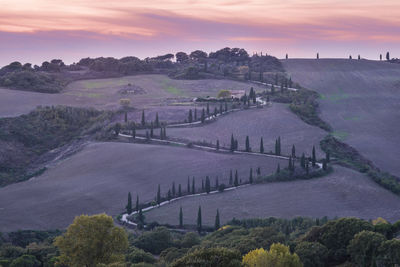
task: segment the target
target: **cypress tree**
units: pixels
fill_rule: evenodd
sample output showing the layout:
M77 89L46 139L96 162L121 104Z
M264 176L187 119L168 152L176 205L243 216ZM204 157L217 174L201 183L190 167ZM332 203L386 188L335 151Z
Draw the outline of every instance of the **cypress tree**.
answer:
M193 120L192 115L192 110L191 109L189 110L188 121L190 123L192 123Z
M246 136L246 143L245 144L246 152L250 152L251 148L250 147L249 138L250 137Z
M176 193L175 181L174 183L173 181L172 186L172 196L175 197Z
M292 157L293 159L297 156L295 156L296 154L295 150L295 146L293 143L292 148Z
M183 212L182 207L180 207L179 218L179 227L182 228L183 228Z
M139 202L139 197L137 194L136 203L135 211L138 212L139 210L140 203Z
M124 121L126 124L128 120L127 117L127 113L125 110L124 117Z
M195 108L194 115L194 120L197 121L197 108Z
M149 141L150 140L150 136L148 131L146 129L146 140Z
M128 195L128 199L126 207L127 214L131 214L132 212L132 201L131 194L129 191Z
M163 132L163 128L161 126L160 131L160 139L163 140L164 138Z
M271 94L274 94L275 92L275 88L273 84L271 87Z
M289 171L292 171L292 158L290 155L289 158L288 167Z
M205 121L205 111L203 107L201 117L201 122L204 123Z
M201 206L199 206L197 220L197 229L200 234L202 230L202 217L201 210Z
M258 174L256 175L261 175L261 169L262 168L258 167L256 173Z
M305 154L303 153L301 157L301 163L300 164L303 169L305 168Z
M281 139L282 138L278 137L278 155L281 155Z
M263 141L263 137L261 137L260 144L260 153L264 153L264 146Z
M386 60L389 61L390 59L390 55L388 51L386 54Z
M327 169L327 162L325 158L323 161L322 167L325 172Z
M214 109L214 114L213 114L215 118L218 114L218 110L216 106Z
M171 190L169 189L167 193L167 200L170 201L172 199Z
M327 151L326 154L326 161L327 163L330 162L330 151Z
M157 196L156 197L156 201L158 205L161 203L161 198L160 183L158 186Z
M237 138L234 142L234 149L237 150L238 148L238 142Z
M235 148L235 140L233 136L233 135L232 133L231 138L230 151L233 152L234 152Z
M160 125L159 121L158 112L156 112L155 124L155 128L156 126L158 128Z
M216 145L216 150L219 150L220 148L219 140L217 140Z
M205 190L204 181L202 178L202 189L201 187L203 193Z
M229 185L232 185L233 183L233 174L231 169L230 171L230 176L229 181Z
M166 128L167 127L164 127L163 134L163 138L166 139L167 139Z
M154 131L153 126L153 122L151 122L150 135L151 138L155 137L154 136L154 132L153 129Z
M313 146L312 153L312 166L315 167L316 163L316 157L315 146Z
M218 230L220 227L220 218L219 211L217 208L217 211L215 221L215 226L214 224L215 230Z
M288 54L286 54L286 59L288 59Z
M181 183L180 185L179 183L178 190L178 197L181 197L182 195Z
M380 54L380 61L382 61L382 54Z
M317 59L319 59L319 53L317 53Z
M209 103L207 102L206 110L207 112L207 116L211 115L210 114Z
M132 136L134 140L136 137L136 127L134 123L132 125Z
M188 175L187 184L187 193L189 194L191 192L190 187L190 179Z
M206 176L205 189L207 194L209 194L211 189L210 181L209 176Z
M142 208L141 210L140 208L137 219L138 221L138 228L141 229L143 228L145 220L145 216L143 214Z
M304 169L306 169L306 173L308 176L309 172L309 161L307 158L306 162L306 166L305 164L306 168Z
M275 85L278 85L278 75L276 72L275 77Z
M142 126L145 126L145 122L146 124L145 119L145 115L144 110L142 111L141 122Z
M195 179L193 176L192 183L192 194L195 194Z
M221 102L220 104L220 110L219 111L221 115L223 112L223 107Z
M277 168L276 173L279 174L280 172L280 166L279 162Z
M359 54L358 56L358 60L362 59L361 58Z
M219 187L219 181L218 176L216 177L215 188L218 189Z
M252 184L253 182L253 170L254 169L250 168L249 183Z
M234 185L236 188L239 184L238 172L236 169L235 174Z

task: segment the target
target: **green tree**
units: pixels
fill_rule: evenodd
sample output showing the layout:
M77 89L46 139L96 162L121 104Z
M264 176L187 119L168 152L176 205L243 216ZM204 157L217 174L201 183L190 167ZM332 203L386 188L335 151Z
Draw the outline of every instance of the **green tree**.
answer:
M230 185L234 184L233 183L233 173L231 169L230 171L229 184Z
M145 113L143 109L142 111L141 122L142 126L145 126L146 123L145 118Z
M197 249L187 254L183 257L175 261L171 265L171 267L181 267L194 266L198 267L203 266L210 266L237 267L241 267L241 255L238 251L225 248L200 248L202 249Z
M189 194L191 192L190 187L190 179L188 175L187 184L187 193Z
M219 185L219 180L217 175L215 183L215 188L218 189Z
M390 55L388 51L386 54L386 60L389 61L390 59Z
M153 254L160 254L164 250L172 246L173 246L173 241L171 233L167 228L163 227L158 227L150 231L146 231L132 242L135 247L142 249L149 252Z
M159 183L156 197L156 201L158 205L161 203L161 194L160 185Z
M328 150L326 153L326 157L325 158L327 163L331 162L330 161L330 153Z
M280 172L280 165L278 162L276 173L279 174Z
M210 112L209 103L207 102L206 110L207 112L207 116L210 116Z
M246 152L250 152L251 148L250 147L249 136L246 136L246 141L245 146Z
M239 186L239 183L238 172L236 169L235 172L234 185L235 187Z
M167 193L167 199L169 202L172 198L171 190L169 189Z
M233 134L231 136L230 151L233 152L235 151L235 140Z
M126 124L128 120L127 116L127 113L125 110L124 115L124 121Z
M325 246L317 242L299 242L295 248L295 252L299 257L304 266L315 267L323 267L327 265L328 250Z
M135 210L137 213L139 210L140 204L139 200L139 196L137 195L136 201L136 205Z
M121 130L121 124L120 123L116 123L114 126L114 131L116 136L118 136Z
M156 112L155 125L155 127L159 127L160 125L159 119L158 112Z
M183 228L183 212L182 207L180 207L179 218L179 227L182 228Z
M193 176L192 181L192 194L195 194L195 179Z
M172 186L172 196L175 197L176 193L175 181L174 183L173 181Z
M312 166L315 167L316 165L316 157L315 146L313 146L312 153Z
M189 110L188 121L190 123L192 123L193 119L192 114L192 110L191 109Z
M134 140L136 137L136 127L135 123L132 123L132 136Z
M327 163L326 159L324 159L322 165L323 170L326 171L327 169Z
M31 255L23 255L13 260L11 264L8 266L13 267L38 267L42 266L41 262L37 260L35 256ZM4 266L6 266L5 264Z
M209 194L211 189L211 186L209 176L206 176L205 186L205 190L207 194Z
M132 212L132 199L130 191L128 194L128 199L126 207L126 212L129 214L133 213Z
M182 191L181 184L179 184L178 189L178 197L181 197L182 195Z
M203 107L201 117L201 123L204 123L205 121L205 111Z
M266 251L262 248L253 250L246 254L243 258L242 262L244 266L265 267L263 266L284 267L302 267L303 265L300 260L297 254L291 254L288 246L277 243L274 244L272 244L269 251Z
M220 216L219 211L217 208L216 219L215 217L215 222L214 226L215 230L218 230L220 227Z
M252 184L253 182L253 170L254 169L250 168L249 183Z
M226 101L225 103L225 112L229 111L228 110L228 106Z
M200 234L202 230L202 219L201 206L199 206L197 220L197 230Z
M218 115L218 111L217 107L214 108L214 112L213 116L216 117Z
M352 262L358 266L363 267L376 266L376 259L378 255L378 250L381 245L387 239L382 234L364 230L356 234L349 244L347 250L351 257Z
M292 150L291 155L293 159L296 157L296 151L294 143L292 146Z
M306 162L305 164L306 158L305 160L305 155L306 154L302 153L301 160L300 159L300 164L303 169L305 169L306 165L305 167Z
M197 121L197 108L195 108L194 115L194 120Z
M382 266L393 266L393 267L399 264L400 262L400 240L396 239L391 239L393 240L384 241L379 248L378 252L379 254L378 259Z
M263 137L261 137L260 144L260 153L264 153L264 148Z
M220 149L220 145L219 140L217 140L216 145L216 150L219 150Z
M137 216L138 226L139 229L143 229L145 222L145 216L144 216L142 208L140 208Z
M154 129L153 122L151 122L150 131L150 137L153 138L154 136Z
M128 241L126 232L121 228L115 227L112 217L108 216L105 213L91 216L85 215L77 216L64 234L56 238L54 243L58 248L60 252L59 263L71 266L87 266L94 267L100 264L109 264L115 262L120 262L124 260L124 254L128 247Z

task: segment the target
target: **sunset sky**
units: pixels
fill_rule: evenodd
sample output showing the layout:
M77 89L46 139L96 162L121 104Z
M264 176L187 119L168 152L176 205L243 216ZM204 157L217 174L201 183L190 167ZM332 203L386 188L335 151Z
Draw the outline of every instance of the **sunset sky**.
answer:
M350 54L377 60L379 53L390 51L392 56L400 58L400 0L229 0L220 1L172 0L112 0L0 0L0 66L15 61L38 63L55 58L61 58L68 64L85 57L109 56L118 57L133 55L141 58L180 51L188 52L199 49L209 52L225 47L243 47L250 52L261 51L282 58L287 53L292 57L314 57L317 51L323 57L346 57Z

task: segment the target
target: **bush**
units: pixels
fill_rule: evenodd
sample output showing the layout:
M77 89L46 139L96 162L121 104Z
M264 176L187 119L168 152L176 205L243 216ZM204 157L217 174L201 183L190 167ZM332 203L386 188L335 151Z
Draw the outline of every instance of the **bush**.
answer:
M198 266L198 267L205 266L216 266L233 267L237 267L241 266L241 254L237 251L224 248L207 248L205 249L198 249L173 262L170 266L175 267Z
M172 237L170 232L167 228L163 227L158 227L153 230L146 232L133 242L135 246L153 254L160 254L163 250L173 246L173 244Z
M131 263L138 263L142 262L149 263L155 263L156 261L156 260L153 256L153 255L140 249L135 248L131 248L129 252L126 257L126 261L127 261Z
M295 252L300 258L301 262L307 267L321 267L326 266L327 262L328 252L327 248L323 245L317 242L301 242L296 245Z

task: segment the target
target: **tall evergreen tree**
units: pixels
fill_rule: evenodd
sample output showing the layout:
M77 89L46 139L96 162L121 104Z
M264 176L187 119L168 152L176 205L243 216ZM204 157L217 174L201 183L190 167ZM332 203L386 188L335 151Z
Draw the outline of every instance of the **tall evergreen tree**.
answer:
M220 228L220 219L219 210L217 209L216 217L215 219L215 223L214 227L216 231L217 230Z
M163 140L164 139L163 128L162 126L160 129L160 139Z
M202 189L201 187L203 193L205 190L204 180L202 178Z
M192 110L191 109L189 110L188 121L190 123L192 123L193 119L192 114Z
M380 61L382 61L382 54L380 54Z
M317 53L317 59L319 59L319 53Z
M178 187L178 197L181 197L182 195L182 191L181 184L179 184Z
M145 118L145 114L143 109L142 111L141 122L142 126L145 126L146 123Z
M149 141L150 139L149 131L146 130L146 140Z
M158 112L156 112L155 124L155 128L156 126L158 128L160 125L159 119Z
M136 203L135 211L138 212L140 207L139 197L137 194Z
M292 167L293 162L291 161L293 161L291 156L289 157L288 168L291 173L293 170L293 165Z
M325 158L323 161L322 167L325 172L327 169L327 162Z
M245 144L246 152L250 152L251 148L250 147L249 136L246 136L246 143Z
M131 214L132 212L132 201L131 194L129 191L128 195L128 199L126 207L127 214Z
M190 179L188 175L187 184L187 193L189 194L191 192L190 187Z
M258 176L261 175L261 169L259 166L256 171L256 172Z
M156 197L156 201L158 205L161 203L161 196L160 183L158 186L157 196Z
M205 121L205 111L203 107L201 117L201 122L204 123Z
M235 170L235 174L234 185L235 187L239 186L239 183L238 172L239 171Z
M216 177L215 188L218 189L219 187L219 181L218 176Z
M176 193L175 181L174 183L173 181L172 186L172 196L175 197Z
M213 113L214 117L217 117L218 113L218 110L216 106L214 109L214 115Z
M172 198L171 189L169 189L167 193L167 199L169 202Z
M281 139L279 135L278 140L278 152L279 154L277 155L281 155Z
M237 138L234 142L234 149L237 150L238 148L238 142Z
M312 166L315 167L316 165L316 157L315 146L313 146L312 153Z
M390 55L388 51L386 54L386 60L389 61L390 59Z
M180 207L179 218L179 227L182 228L183 228L183 212L182 207Z
M219 140L217 140L216 145L216 150L219 150L220 149L220 145Z
M326 158L325 159L328 164L330 161L330 151L327 151L326 154Z
M192 194L195 194L195 179L193 176L192 181Z
M264 153L264 146L263 141L263 137L261 137L260 144L260 153Z
M279 174L280 172L280 165L278 162L276 173Z
M206 110L207 112L207 116L211 116L210 115L209 103L207 102Z
M229 181L229 185L232 185L233 183L233 174L231 169L230 171L230 176Z
M197 108L195 108L194 115L194 119L196 122L198 118L197 117Z
M275 87L273 84L271 87L271 94L274 94L275 92Z
M301 159L300 164L303 169L305 169L305 154L303 153L301 157Z
M305 166L307 176L309 173L309 161L307 158L306 162L306 166L305 164L306 168Z
M134 122L132 125L132 136L134 140L136 137L136 127Z
M165 126L163 132L164 139L167 139L166 128Z
M209 176L206 176L205 189L206 193L209 194L211 190L211 186Z
M223 112L223 106L221 101L220 106L219 113L222 114Z
M151 122L150 135L151 138L155 137L154 136L154 131L153 122Z
M201 206L199 206L197 220L197 229L200 234L202 230L202 219Z
M140 209L137 217L138 223L138 227L139 229L143 229L145 222L145 215L144 217L142 209Z
M296 151L294 143L292 146L292 153L291 153L293 160L296 156Z
M124 121L126 124L128 120L127 117L127 113L125 110L124 117Z
M252 184L253 182L253 170L254 169L250 168L249 183Z
M235 149L235 140L233 135L232 133L231 138L230 150L232 153Z

